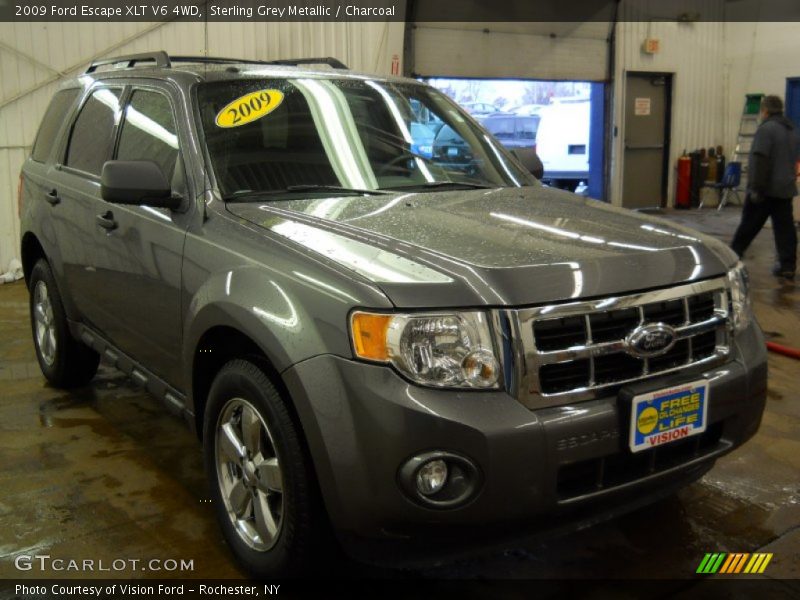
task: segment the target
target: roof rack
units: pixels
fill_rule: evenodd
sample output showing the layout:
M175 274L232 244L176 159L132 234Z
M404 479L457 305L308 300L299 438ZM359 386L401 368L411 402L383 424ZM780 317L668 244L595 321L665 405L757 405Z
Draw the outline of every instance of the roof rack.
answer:
M163 68L170 68L174 62L189 62L209 64L248 64L293 66L319 64L324 64L336 69L349 69L346 65L337 59L332 57L285 59L266 61L262 60L201 56L175 56L171 57L164 51L126 55L93 61L84 73L89 74L95 72L98 67L106 65L126 65L122 68L132 68L139 62L154 62L156 67Z
M106 59L96 60L92 62L85 72L87 74L95 72L99 66L112 65L123 63L127 63L127 68L132 68L137 62L154 62L156 67L169 68L171 65L170 58L166 52L162 51L127 55Z
M180 62L206 63L213 64L271 64L267 61L250 59L245 59L222 57L198 56L171 56L169 60L173 63Z
M267 64L278 65L296 66L308 64L325 64L335 69L349 69L346 65L337 59L332 57L321 57L319 58L286 59L267 61Z

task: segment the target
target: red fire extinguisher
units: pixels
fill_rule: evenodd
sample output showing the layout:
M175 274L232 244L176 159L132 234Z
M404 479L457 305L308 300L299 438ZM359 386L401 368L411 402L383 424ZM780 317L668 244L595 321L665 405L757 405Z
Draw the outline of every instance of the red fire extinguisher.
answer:
M676 207L681 208L690 208L691 171L691 160L684 150L683 155L678 159L677 170L676 193Z

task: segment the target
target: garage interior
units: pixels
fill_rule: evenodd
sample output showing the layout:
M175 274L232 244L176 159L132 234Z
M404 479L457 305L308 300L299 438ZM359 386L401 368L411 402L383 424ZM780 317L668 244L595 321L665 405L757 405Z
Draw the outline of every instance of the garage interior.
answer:
M408 22L232 22L0 23L0 267L10 274L0 288L0 427L0 578L20 577L12 558L22 553L192 559L203 568L185 576L221 579L246 577L224 544L211 508L197 440L184 423L118 371L104 364L90 386L67 393L46 385L33 350L26 284L13 276L20 257L20 226L16 203L19 169L29 153L42 116L59 82L82 71L92 59L162 49L177 55L232 56L251 59L334 56L355 70L378 75L401 74L416 78L590 82L603 99L591 121L603 125L587 136L600 158L586 195L625 208L644 210L699 230L729 244L742 213L737 201L717 211L718 192L702 188L686 208L678 206L678 160L685 153L718 146L733 161L746 94L777 94L786 100L786 113L800 128L800 65L790 58L800 51L799 23L747 20L757 0L706 0L698 10L621 0L614 21L513 23L431 22L413 1L406 7ZM800 578L800 364L795 358L771 352L767 407L759 432L748 444L723 458L699 481L660 502L617 519L552 539L537 539L429 568L392 571L343 562L342 574L355 577L531 579L536 578L691 578L700 555L711 552L774 553L768 576L777 580ZM767 340L792 349L800 348L800 293L798 282L773 277L774 247L769 224L746 253L756 314ZM800 219L800 198L795 198L795 225ZM651 128L636 119L661 119Z

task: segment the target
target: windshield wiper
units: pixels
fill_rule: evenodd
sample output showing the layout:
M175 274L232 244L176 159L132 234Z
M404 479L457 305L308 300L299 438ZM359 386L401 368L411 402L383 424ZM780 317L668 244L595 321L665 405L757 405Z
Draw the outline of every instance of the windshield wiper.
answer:
M381 188L383 190L402 191L417 190L438 189L446 188L459 189L467 188L470 189L491 189L498 186L491 186L477 183L454 181L434 181L423 183L404 186L396 186Z
M224 201L233 201L245 198L254 197L270 196L286 194L294 194L306 192L328 192L345 195L345 194L358 195L383 195L390 194L390 191L373 189L362 189L320 184L297 184L282 189L270 190L239 190L224 197Z

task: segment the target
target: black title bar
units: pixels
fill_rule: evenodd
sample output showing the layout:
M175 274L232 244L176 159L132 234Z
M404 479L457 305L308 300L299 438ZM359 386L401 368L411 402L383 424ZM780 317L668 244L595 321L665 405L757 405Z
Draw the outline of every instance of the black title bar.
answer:
M651 0L215 0L203 1L181 0L144 1L138 0L0 0L0 22L23 22L82 21L88 22L135 21L155 22L168 21L224 22L295 21L330 21L491 22L559 22L674 21L688 24L707 21L741 21L746 22L769 21L800 21L800 3L796 0L691 0L655 2Z

